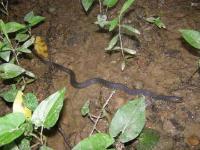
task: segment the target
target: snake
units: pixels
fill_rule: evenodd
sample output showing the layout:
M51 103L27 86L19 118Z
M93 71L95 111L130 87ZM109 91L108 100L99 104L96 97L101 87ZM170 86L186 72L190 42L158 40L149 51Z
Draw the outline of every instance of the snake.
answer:
M90 86L94 84L101 84L101 85L110 89L119 90L124 92L128 94L129 95L134 95L134 96L138 95L142 95L146 97L149 97L155 100L161 100L166 101L173 102L177 103L182 102L183 98L178 96L168 95L164 95L158 94L149 90L143 89L134 89L130 88L125 85L121 83L118 83L106 80L102 78L94 78L88 79L82 82L79 82L77 81L75 72L69 68L66 67L62 65L49 60L47 60L38 55L37 53L33 51L33 53L42 63L46 65L50 65L59 70L68 74L69 76L70 83L74 88L79 89L85 88Z

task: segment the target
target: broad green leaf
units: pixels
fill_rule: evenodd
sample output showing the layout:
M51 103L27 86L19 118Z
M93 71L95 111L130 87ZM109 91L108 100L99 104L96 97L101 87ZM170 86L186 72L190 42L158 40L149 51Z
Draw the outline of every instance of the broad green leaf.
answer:
M90 111L89 107L90 105L90 101L88 99L88 102L87 100L81 109L81 112L82 116L86 116Z
M138 139L139 143L136 146L137 150L152 150L157 143L158 143L159 139L159 137L160 137L158 132L155 130L149 128L145 128L140 135Z
M24 131L21 127L20 129L20 125L22 125L24 123L25 119L24 115L21 113L12 113L8 114L6 116L0 117L0 148L3 145L7 144L11 142L23 134Z
M108 47L104 49L106 50L110 50L117 44L119 37L118 33L117 35L114 36L109 43Z
M6 33L10 33L18 31L22 29L26 28L26 26L22 24L15 22L9 22L5 24L5 27Z
M9 51L2 51L4 52L0 52L0 58L6 61L7 62L9 62L10 58L10 56L11 52Z
M4 100L8 102L13 102L17 94L18 90L17 88L16 90L16 86L13 84L9 90L4 92L0 93L0 96L3 97Z
M34 26L45 20L45 17L39 16L35 16L32 10L31 12L30 12L27 14L26 15L24 18L24 22L25 21L29 23L29 26Z
M114 6L115 6L118 1L119 0L105 0L103 1L103 5L104 5L110 8Z
M115 137L119 135L119 137L118 137L120 142L125 143L136 138L139 135L143 128L145 124L145 99L146 98L143 97L130 101L126 104L120 108L118 110L115 114L112 120L109 128L109 132L112 137Z
M29 47L34 43L35 39L33 36L31 38L24 43L23 42L22 48L28 48Z
M95 0L81 0L82 4L83 7L86 12L89 10L92 5L94 1Z
M127 32L131 32L135 34L140 34L140 31L136 29L131 26L127 25L122 25L120 26L127 30L129 31Z
M195 48L200 49L200 32L198 31L187 29L181 29L183 30L178 30L181 32L182 36L189 44Z
M4 79L10 79L16 77L25 72L25 69L21 68L21 67L14 64L9 63L5 63L1 65L0 66L0 77Z
M118 18L116 18L108 22L109 26L109 32L112 31L117 27L118 23Z
M53 150L53 149L47 146L44 145L40 147L39 150Z
M38 127L44 126L42 127L46 128L50 128L54 126L57 121L59 117L59 114L62 108L64 99L64 96L66 89L64 88L51 95L47 98L41 102L35 110L32 116L32 122Z
M108 134L102 133L98 133L96 134L89 136L91 137L86 138L76 145L72 150L104 150L114 143L114 139L110 136Z
M31 150L30 142L31 141L26 138L23 138L18 145L19 149L22 150Z
M123 5L120 11L120 15L124 14L129 8L133 3L135 0L126 0L126 1Z
M18 33L15 38L15 40L17 40L19 42L23 42L27 40L30 36L29 34L22 33Z
M38 101L36 96L32 93L29 93L25 94L23 98L25 100L23 101L25 106L31 110L34 111L38 105Z
M13 143L6 144L3 148L3 150L20 150L15 142L11 142Z

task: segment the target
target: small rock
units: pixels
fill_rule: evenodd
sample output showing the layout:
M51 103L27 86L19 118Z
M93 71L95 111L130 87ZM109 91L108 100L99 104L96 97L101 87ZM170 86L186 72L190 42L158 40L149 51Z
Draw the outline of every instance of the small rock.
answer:
M191 135L191 136L187 138L187 143L192 146L195 146L199 144L200 142L200 141L199 137L195 135Z

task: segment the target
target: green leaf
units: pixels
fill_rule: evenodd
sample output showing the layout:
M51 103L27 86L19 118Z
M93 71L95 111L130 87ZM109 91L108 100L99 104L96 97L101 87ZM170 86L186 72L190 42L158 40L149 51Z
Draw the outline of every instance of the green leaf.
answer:
M23 97L24 101L23 101L26 107L33 111L35 110L38 105L38 101L36 96L32 93L28 93Z
M181 32L182 36L189 44L195 48L200 49L200 32L198 31L186 29L181 29L183 30L178 30Z
M31 50L27 48L22 47L18 47L16 50L20 52L30 54L31 52Z
M9 62L10 58L10 56L11 52L9 51L2 51L4 52L0 52L0 58L1 58L7 62Z
M27 71L26 70L25 74L30 77L32 78L36 78L35 74L31 73L33 72Z
M81 112L82 116L86 116L90 111L89 107L90 105L90 101L88 99L88 102L87 100L81 109Z
M24 123L25 119L24 115L21 113L9 113L11 114L7 114L7 115L0 118L0 146L7 144L11 142L23 134L24 131L21 127L20 129L20 125Z
M30 36L29 34L22 33L18 33L15 38L15 40L17 40L19 42L23 42L27 40Z
M139 150L152 150L154 147L158 142L160 137L157 131L149 128L145 128L140 135L138 139L139 143L136 145L136 149Z
M87 12L92 5L94 1L95 0L81 0L82 4L83 7L86 12Z
M119 135L119 141L123 143L125 143L136 138L139 135L143 128L145 124L145 99L146 98L143 97L130 101L119 109L118 110L114 116L112 120L109 128L109 132L112 137L115 137Z
M40 147L39 150L53 150L53 149L45 145L44 145Z
M136 29L131 26L127 25L121 25L121 27L122 27L128 31L129 32L131 32L135 34L140 34L140 31Z
M25 15L24 20L24 21L28 22L30 26L34 26L45 20L45 17L39 16L35 16L32 10L30 13L29 11L29 13Z
M10 33L18 31L22 29L26 28L26 26L22 24L15 22L9 22L5 24L5 27L6 33Z
M116 18L108 22L109 26L109 32L112 31L117 27L118 23L118 18Z
M105 0L103 1L103 5L104 5L110 8L114 6L115 6L118 1L119 0Z
M35 39L33 36L31 38L24 43L23 42L22 48L28 48L29 47L34 43Z
M9 43L11 43L7 33L6 31L6 27L5 23L1 20L0 21L0 27L1 31L4 35Z
M117 44L119 37L118 33L117 35L114 36L109 43L108 47L104 49L106 50L110 50Z
M0 96L3 97L4 100L8 102L13 102L14 101L18 91L19 90L15 88L17 87L13 84L9 90L4 92L0 93Z
M62 108L64 99L64 95L66 90L67 89L63 88L50 96L41 102L35 110L32 116L32 121L37 127L41 127L42 126L46 128L50 128L54 126L57 121L59 117L59 114Z
M14 64L9 63L5 63L1 65L0 66L0 77L4 79L10 79L16 77L25 72L25 69L21 68L21 67Z
M156 17L150 17L145 20L156 25L157 27L162 28L166 28L165 24L161 21L160 17L154 18Z
M107 134L103 133L99 133L95 134L90 136L91 137L86 138L76 145L72 150L104 150L108 147L114 143L114 139Z
M26 138L23 138L18 145L19 149L22 150L31 150L30 142L31 141Z
M123 5L120 11L120 15L124 14L129 8L133 3L135 0L126 0L126 1Z

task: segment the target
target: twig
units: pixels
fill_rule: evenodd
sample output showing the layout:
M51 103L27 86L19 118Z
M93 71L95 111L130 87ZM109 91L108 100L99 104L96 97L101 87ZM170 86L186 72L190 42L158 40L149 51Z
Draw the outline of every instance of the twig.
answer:
M112 91L112 92L109 97L104 104L101 110L99 116L98 114L97 118L94 123L92 130L90 134L90 136L93 134L94 130L98 130L96 128L97 124L100 119L103 112L105 108L108 104L115 92L116 91Z

